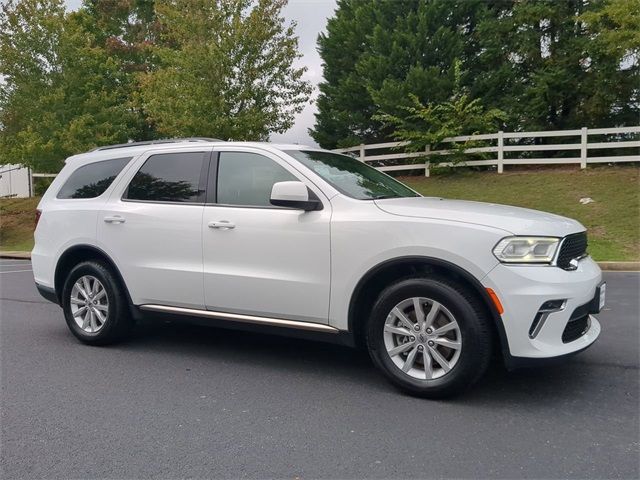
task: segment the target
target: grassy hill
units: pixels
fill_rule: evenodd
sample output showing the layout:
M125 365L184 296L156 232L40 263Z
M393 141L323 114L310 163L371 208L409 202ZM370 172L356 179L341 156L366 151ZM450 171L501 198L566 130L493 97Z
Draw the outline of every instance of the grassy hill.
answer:
M448 175L437 175L429 178L419 177L405 177L401 180L424 195L499 203L546 211L576 219L589 229L589 251L596 260L640 260L640 167L604 167L579 170L573 168L526 171L498 174L494 172L458 172ZM591 197L594 202L584 205L580 204L580 198Z
M9 251L13 250L22 251L27 251L32 249L33 245L33 233L36 207L40 198L10 198L8 199L0 199L0 251Z
M573 169L561 169L513 172L498 175L494 172L458 172L449 175L443 174L427 178L416 176L400 178L406 183L425 195L493 202L519 206L547 211L577 219L589 229L589 251L596 260L640 260L640 167L595 167L584 171ZM33 243L34 212L39 199L0 199L0 250L31 250ZM579 199L590 196L595 202L584 205L580 204Z

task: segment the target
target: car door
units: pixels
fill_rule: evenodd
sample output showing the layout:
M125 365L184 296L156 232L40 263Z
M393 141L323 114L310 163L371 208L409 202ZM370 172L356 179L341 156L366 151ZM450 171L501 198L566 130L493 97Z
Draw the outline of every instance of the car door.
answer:
M330 276L330 204L320 191L286 162L275 155L259 149L224 147L215 150L213 154L210 178L210 196L204 209L203 222L203 245L205 301L207 310L328 324ZM306 212L298 209L275 207L269 201L273 183L292 180L303 181L323 202L323 210Z
M127 180L123 179L108 201L98 220L98 239L102 248L114 259L123 276L134 304L155 304L204 309L202 253L202 216L204 207L206 184L211 152L211 147L179 151L155 151L137 159L135 168L131 168Z

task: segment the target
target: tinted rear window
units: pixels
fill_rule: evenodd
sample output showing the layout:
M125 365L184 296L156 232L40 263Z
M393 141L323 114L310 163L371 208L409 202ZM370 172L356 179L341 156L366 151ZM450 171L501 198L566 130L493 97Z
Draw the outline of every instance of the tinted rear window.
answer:
M159 154L150 156L131 181L124 197L130 200L164 202L185 202L196 203L203 202L205 190L204 185L205 180L208 154L200 152L187 152L183 153Z
M82 166L75 170L67 180L57 194L57 198L62 199L84 199L97 197L103 193L108 188L132 157L127 157L101 161Z

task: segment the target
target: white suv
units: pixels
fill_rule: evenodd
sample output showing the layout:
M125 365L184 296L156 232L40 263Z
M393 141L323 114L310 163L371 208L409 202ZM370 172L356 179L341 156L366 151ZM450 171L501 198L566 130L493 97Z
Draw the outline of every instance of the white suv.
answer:
M396 385L415 394L432 397L451 395L473 384L486 371L493 350L501 353L509 369L536 360L573 354L593 344L601 330L594 316L604 305L605 286L598 266L587 254L586 228L574 220L522 208L422 196L391 177L351 157L301 145L225 142L203 138L107 146L69 159L40 202L32 261L36 286L44 297L61 305L68 325L74 335L87 344L106 344L121 338L135 321L145 316L201 319L211 324L272 331L365 346L379 369Z

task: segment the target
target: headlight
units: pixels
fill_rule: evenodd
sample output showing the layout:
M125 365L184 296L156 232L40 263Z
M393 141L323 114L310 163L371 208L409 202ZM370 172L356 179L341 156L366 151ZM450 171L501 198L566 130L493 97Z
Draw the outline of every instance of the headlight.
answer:
M553 261L560 239L549 237L508 237L503 239L494 247L493 252L497 259L504 263L545 263L549 264Z

